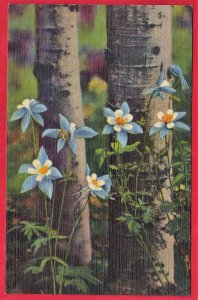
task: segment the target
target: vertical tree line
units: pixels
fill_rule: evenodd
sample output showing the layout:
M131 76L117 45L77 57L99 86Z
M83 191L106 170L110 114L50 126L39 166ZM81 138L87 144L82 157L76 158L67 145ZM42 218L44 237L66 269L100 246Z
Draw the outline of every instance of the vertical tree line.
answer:
M161 110L165 111L170 106L169 99L162 101L158 99L151 103L150 111L146 112L146 101L142 93L144 89L154 85L159 75L161 70L165 71L171 63L171 6L145 5L134 5L118 6L107 6L107 38L108 60L108 105L118 108L123 101L127 101L135 118L134 120L138 120L142 117L145 118L147 113L151 124L156 118L157 112ZM121 279L125 282L132 279L135 285L134 290L141 292L148 283L148 259L146 259L146 254L138 244L135 238L128 237L126 229L120 222L114 219L120 216L124 209L124 205L120 202L120 198L109 202L109 278L111 282L116 282ZM174 283L174 256L173 247L174 239L168 234L161 230L167 222L166 216L161 215L156 227L158 232L165 243L157 252L159 259L164 265L167 272L169 272L169 281ZM142 173L139 179L138 186L139 190L147 185L148 191L148 174ZM154 142L156 151L164 148L164 142L156 137ZM138 156L128 154L125 161L135 161L140 160ZM156 230L152 233L156 247L159 242L155 240ZM134 182L131 182L131 191L135 189ZM139 138L133 137L131 141L137 141ZM170 196L166 194L166 198L170 201ZM159 206L159 201L153 201Z
M36 30L37 42L36 59L34 72L38 80L39 100L48 107L48 113L46 114L45 123L47 128L60 128L58 117L59 113L63 115L71 122L75 123L79 126L84 125L82 105L82 99L80 85L79 53L78 44L78 6L74 5L36 5ZM64 201L60 228L60 232L66 235L70 234L72 227L82 208L87 200L85 197L78 201L79 196L78 192L86 185L85 176L86 159L85 148L85 143L83 139L77 141L77 155L72 157L70 164L68 166L69 156L69 148L67 145L67 151L63 151L57 154L57 145L55 140L48 138L43 138L43 144L50 158L61 171L70 171L75 174L75 178L66 184L62 183L58 184L56 188L57 197L55 210L60 210L62 199L64 193ZM80 223L75 232L71 254L71 261L76 264L85 265L89 264L91 260L91 248L89 218L89 208L87 206L82 216ZM54 223L56 229L58 221L55 214Z

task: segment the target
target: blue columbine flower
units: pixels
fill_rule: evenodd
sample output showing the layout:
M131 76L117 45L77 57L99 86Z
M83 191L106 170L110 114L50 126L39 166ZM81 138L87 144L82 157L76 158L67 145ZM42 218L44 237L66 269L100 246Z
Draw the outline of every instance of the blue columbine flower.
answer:
M27 177L22 186L21 193L23 193L32 189L36 187L37 186L39 186L40 190L45 194L51 199L52 197L53 189L53 185L52 180L58 179L63 177L59 170L57 168L53 167L52 166L52 161L48 159L47 153L43 147L41 147L37 159L33 160L32 164L24 164L20 167L19 172L20 173L25 173L30 175L32 176Z
M159 120L159 122L156 122L152 128L150 130L150 135L154 134L155 133L160 132L160 137L163 138L169 133L169 131L173 129L173 128L177 128L186 130L190 130L189 126L182 122L178 121L180 119L186 115L186 112L175 112L171 109L168 109L166 113L165 114L162 112L158 112L157 116Z
M76 153L76 138L91 138L97 135L98 133L92 129L86 126L82 126L78 128L76 128L76 124L74 123L69 123L69 122L63 115L59 114L60 124L60 129L48 129L43 132L42 137L58 138L57 148L57 152L58 152L63 148L67 141L70 147L70 148L75 155Z
M40 113L45 112L47 109L45 105L41 104L37 101L33 99L32 100L28 99L26 99L22 101L22 104L18 105L17 108L18 110L14 112L11 118L11 121L22 119L21 122L21 127L23 134L26 131L30 123L31 119L31 116L34 120L34 121L38 123L39 125L44 126L44 122L42 117L41 117Z
M132 122L133 118L132 114L130 114L130 109L127 103L128 102L123 102L120 109L118 109L114 112L109 108L105 107L104 109L104 113L107 118L107 123L109 124L105 126L103 130L103 134L110 134L114 132L116 132L116 138L122 146L123 148L126 146L128 139L128 133L132 134L143 133L143 131L141 127L136 123Z
M94 173L90 174L90 170L87 164L86 171L86 177L88 185L90 191L93 196L98 197L102 199L106 199L109 195L111 188L112 182L111 184L111 179L109 175L104 175L99 177Z
M169 67L168 72L168 74L170 77L175 76L173 77L178 77L180 79L182 87L183 90L188 89L189 89L188 83L187 82L183 75L182 69L177 65L173 64Z
M152 95L152 98L155 98L159 96L162 100L166 99L164 93L171 94L175 93L176 91L175 89L171 88L170 83L165 79L164 72L161 72L159 77L157 81L155 86L144 90L143 93L144 96L151 95Z

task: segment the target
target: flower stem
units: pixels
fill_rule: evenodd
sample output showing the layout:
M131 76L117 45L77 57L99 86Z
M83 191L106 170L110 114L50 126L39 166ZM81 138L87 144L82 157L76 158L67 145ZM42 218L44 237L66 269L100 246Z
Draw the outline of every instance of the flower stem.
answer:
M76 221L73 227L70 235L69 238L67 250L65 257L65 263L67 262L70 252L72 240L73 240L73 237L75 230L79 223L85 209L87 205L88 201L88 199L87 199L81 211L81 212L76 220ZM64 270L63 269L62 276L62 277L60 281L61 282L59 290L59 294L63 293L62 292L63 278L64 274ZM65 270L65 267L64 268Z
M33 120L31 117L31 122L32 132L33 140L34 150L34 154L36 158L37 155L37 151L36 140L35 129Z
M188 205L188 192L187 194L188 184L187 180L186 167L185 156L183 150L179 139L178 139L176 134L174 132L174 138L175 138L180 150L181 154L181 155L183 166L185 178L185 188L186 202L187 207Z
M65 178L65 182L64 184L62 196L60 209L59 214L58 223L57 232L57 236L59 233L60 227L62 216L63 209L65 198L66 189L68 180L67 181L67 177ZM70 164L70 150L68 147L68 152L67 163L66 168L67 166L67 170L69 170ZM56 257L57 249L57 244L58 240L56 238L55 243L55 255Z
M59 213L58 224L57 231L57 235L59 235L60 226L62 217L63 207L65 198L65 194L67 185L67 180L66 178L64 186L63 191L62 197L60 210ZM56 238L55 243L55 255L56 257L57 249L57 241L58 241Z
M156 274L158 279L164 289L164 283L161 278L159 273L154 263L151 255L148 248L143 239L141 235L139 233L138 238L139 239L137 239L139 243L145 250L149 258L153 268Z
M50 225L52 229L53 223L54 211L55 199L56 191L55 193L56 189L56 182L54 182L53 199L52 197L51 215L51 216L50 220L51 218Z
M56 294L56 285L55 274L53 262L52 257L52 249L50 236L51 234L51 227L49 227L48 241L49 249L49 253L51 258L50 263L51 261L51 269L52 273L53 285L53 293ZM45 207L46 221L46 225L49 226L48 221L48 211L47 202L47 198L45 198Z

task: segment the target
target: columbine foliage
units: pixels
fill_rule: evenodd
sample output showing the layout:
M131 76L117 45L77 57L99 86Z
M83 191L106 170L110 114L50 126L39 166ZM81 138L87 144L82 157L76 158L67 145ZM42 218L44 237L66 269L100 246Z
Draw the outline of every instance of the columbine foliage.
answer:
M159 120L149 129L148 122L148 114L151 102L154 98L159 97L163 100L168 96L171 100L176 91L172 86L172 77L179 77L183 89L189 88L180 67L172 64L168 70L168 79L162 71L155 86L142 91L145 96L150 95L144 122L144 133L138 121L134 122L128 103L124 102L114 111L107 107L103 108L107 123L104 128L102 134L111 135L111 140L108 149L98 148L95 152L98 162L99 170L107 162L110 173L101 176L91 172L87 164L86 169L87 184L75 195L79 195L79 201L90 193L92 197L110 201L119 200L123 208L123 214L114 221L124 223L130 235L136 238L139 245L143 247L158 280L163 288L165 280L169 284L168 275L165 271L155 252L149 230L155 227L156 219L164 212L168 220L164 230L175 237L178 251L185 262L190 260L190 174L190 149L187 143L178 140L175 129L190 131L189 126L179 120L186 116L186 112L174 112L170 107L166 113L161 111L156 115ZM87 294L90 286L100 284L89 268L74 266L68 264L72 241L75 230L79 223L87 202L74 222L70 235L66 236L60 234L60 221L62 217L62 211L60 207L58 227L54 229L53 220L53 213L55 197L53 182L64 184L61 207L62 207L67 185L76 179L70 167L70 160L72 156L78 154L76 147L76 138L91 138L97 135L96 131L86 126L77 127L75 123L68 121L63 115L59 114L60 128L45 129L41 137L57 138L57 154L68 145L71 151L68 155L68 163L67 170L63 170L63 176L49 158L44 148L36 149L34 126L32 126L35 157L31 164L25 164L20 167L19 173L24 173L29 175L23 183L21 193L27 192L38 186L42 193L48 197L39 199L45 203L45 224L38 224L34 222L22 221L14 228L8 231L19 230L27 240L29 247L33 253L33 258L24 272L37 275L39 281L46 270L51 272L47 279L52 287L51 293L82 293ZM31 120L37 122L43 127L44 123L40 114L48 109L36 100L25 99L13 114L11 119L12 121L21 119L21 126L23 133L27 129ZM153 150L152 142L153 134L160 133L160 138L165 140L165 147L157 153ZM59 241L65 243L67 248L64 257L58 255L57 249ZM172 135L177 144L173 147L173 155L171 160L168 153L170 139ZM128 144L128 134L136 134L141 140ZM133 152L138 159L126 162L122 157ZM172 202L166 200L161 189L167 189L171 192ZM148 184L140 189L138 183L141 176ZM161 203L160 208L156 208L153 200L157 198ZM189 264L186 263L186 272L189 277ZM152 166L146 157L152 156ZM49 203L48 198L53 200L49 210ZM133 190L129 189L133 181Z

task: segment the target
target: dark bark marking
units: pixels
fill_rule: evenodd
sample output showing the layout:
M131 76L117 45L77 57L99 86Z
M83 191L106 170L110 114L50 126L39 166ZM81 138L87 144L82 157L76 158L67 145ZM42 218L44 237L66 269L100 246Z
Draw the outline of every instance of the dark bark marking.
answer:
M151 52L155 55L159 55L160 51L160 47L158 46L156 46L152 48Z
M79 6L77 5L69 5L69 10L72 12L76 11L77 13L79 10Z
M55 72L55 69L53 65L49 64L41 64L37 62L36 62L34 66L34 75L40 80L45 80L43 79L49 80Z

